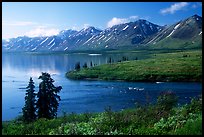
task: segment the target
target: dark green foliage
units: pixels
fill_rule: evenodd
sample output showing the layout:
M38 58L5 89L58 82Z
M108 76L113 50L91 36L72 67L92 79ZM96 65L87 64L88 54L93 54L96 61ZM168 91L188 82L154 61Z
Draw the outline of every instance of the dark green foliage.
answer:
M83 68L87 68L87 63L85 62L83 66Z
M185 54L184 56L183 54L183 57L187 57L189 56Z
M178 135L202 135L202 115L199 115L199 116L194 119L196 120L193 120L191 119L186 122L184 126L176 130L175 129L175 134Z
M90 63L90 67L93 67L92 60Z
M110 56L107 62L109 64L113 63L112 62L112 58Z
M35 115L36 107L36 101L35 96L37 95L33 92L35 91L34 88L35 88L34 83L32 79L32 77L30 77L30 80L28 86L25 88L27 89L26 92L25 101L25 105L22 109L23 113L23 120L26 122L31 122L35 120L36 118L36 113Z
M75 70L79 71L80 69L80 62L77 62L75 65Z
M123 56L122 59L122 61L126 61L126 57Z
M59 93L62 88L61 86L55 87L53 84L54 80L51 78L50 74L46 73L42 73L42 75L38 78L42 80L42 81L39 85L39 91L37 95L38 98L37 103L37 112L38 118L46 118L51 119L56 117L57 115L57 110L59 103L57 102L61 100L59 95L56 94Z
M174 107L177 105L178 98L175 93L174 93L170 91L166 91L168 92L164 92L160 93L160 95L157 100L157 105L161 107L161 109L165 111L169 111Z
M196 113L194 112L201 111L202 111L202 95L196 98L192 98L191 101L190 106L189 104L187 108L189 114L190 111L191 112Z
M122 61L128 61L128 57L123 56L122 59Z

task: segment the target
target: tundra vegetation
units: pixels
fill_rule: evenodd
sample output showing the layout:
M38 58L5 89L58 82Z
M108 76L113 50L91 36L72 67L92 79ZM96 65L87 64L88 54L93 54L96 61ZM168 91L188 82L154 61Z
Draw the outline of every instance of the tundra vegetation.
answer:
M2 134L5 135L202 135L202 95L198 97L192 98L191 103L180 106L177 105L177 96L173 92L169 92L164 92L159 95L156 103L142 106L139 105L134 108L122 110L117 112L112 111L110 107L106 108L104 112L98 113L92 113L74 114L76 113L65 114L61 117L51 119L41 118L29 123L22 122L22 116L14 120L7 122L6 121L2 123Z
M199 81L199 83L202 79L202 50L191 50L189 51L172 52L166 53L150 54L149 58L141 60L133 60L129 61L126 59L120 62L112 63L111 58L108 60L108 64L87 68L83 68L78 71L75 70L67 72L66 75L68 78L77 80L79 79L83 79L87 80L91 79L104 80L112 80L135 81L151 81L149 82L158 81Z

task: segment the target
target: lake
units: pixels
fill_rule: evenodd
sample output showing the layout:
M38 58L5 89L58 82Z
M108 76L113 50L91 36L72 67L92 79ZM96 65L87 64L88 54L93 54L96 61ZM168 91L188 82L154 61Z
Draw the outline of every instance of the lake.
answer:
M148 102L154 103L156 101L156 97L163 91L174 91L179 97L179 104L189 103L191 97L194 97L200 95L202 91L202 84L197 82L131 82L109 81L80 81L70 80L65 77L66 72L74 69L76 62L80 62L81 66L86 62L89 67L91 61L93 65L106 64L110 57L115 61L121 60L124 55L130 59L144 59L149 57L148 54L130 53L102 53L104 54L96 53L63 53L51 54L29 53L3 53L2 56L2 121L11 120L22 114L22 107L24 106L25 88L28 84L30 76L32 77L35 83L35 90L38 91L38 86L41 81L37 78L41 75L41 72L48 72L55 81L54 86L62 86L62 89L60 93L61 99L58 110L58 116L62 116L63 112L69 113L102 112L106 108L110 106L112 110L117 111L128 108L132 108L137 105L134 103L144 104Z

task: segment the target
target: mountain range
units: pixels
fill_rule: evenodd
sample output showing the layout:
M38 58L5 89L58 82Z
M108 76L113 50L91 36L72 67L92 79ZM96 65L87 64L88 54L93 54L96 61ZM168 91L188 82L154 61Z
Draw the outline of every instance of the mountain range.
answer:
M136 48L164 49L177 49L194 48L198 48L202 47L202 16L194 15L186 19L180 21L168 26L162 26L149 22L150 21L140 19L134 22L130 22L113 26L104 30L99 30L92 26L79 31L73 30L65 30L61 31L58 35L53 36L39 37L32 37L23 36L15 38L9 39L9 41L2 39L2 51L13 52L17 51L38 52L45 52L65 51L88 50L101 50L118 49L127 47Z

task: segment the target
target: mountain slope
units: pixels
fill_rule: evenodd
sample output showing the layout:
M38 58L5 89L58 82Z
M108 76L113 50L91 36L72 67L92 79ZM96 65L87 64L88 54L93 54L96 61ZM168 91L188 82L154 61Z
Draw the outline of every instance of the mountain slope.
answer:
M197 15L194 15L184 20L178 22L164 29L152 38L152 40L147 44L150 44L152 48L192 48L201 47L202 45L202 17L201 17Z
M193 16L169 26L160 26L152 23L146 20L139 20L132 22L116 25L110 28L103 30L96 29L95 27L91 27L85 28L79 31L71 30L65 30L61 31L58 35L54 36L44 37L38 37L30 38L25 36L21 37L13 38L8 41L2 40L2 51L27 51L31 52L46 51L50 52L61 51L84 50L90 50L113 49L118 49L123 47L142 48L166 49L189 48L195 48L202 47L202 17L197 15L193 15Z
M124 24L116 25L101 32L100 34L96 35L90 39L90 40L83 44L84 45L92 49L100 48L101 49L108 49L106 48L113 49L117 49L118 47L125 46L133 46L137 45L142 44L145 39L154 34L160 31L163 27L157 25L149 22L145 20L137 20L139 21L126 23Z

